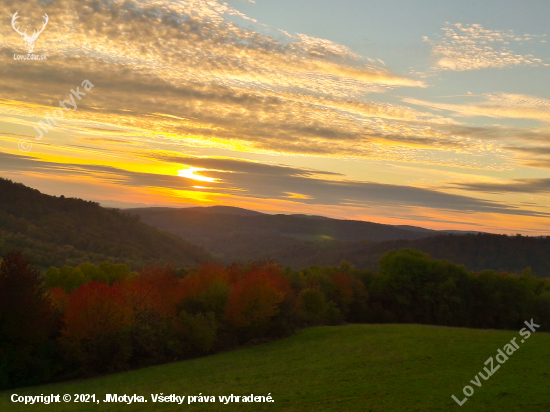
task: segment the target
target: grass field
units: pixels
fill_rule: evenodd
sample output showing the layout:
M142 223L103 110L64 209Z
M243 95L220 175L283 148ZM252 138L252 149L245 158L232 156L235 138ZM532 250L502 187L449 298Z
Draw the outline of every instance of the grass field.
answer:
M418 325L349 325L340 327L322 327L308 329L290 338L258 346L187 361L158 366L94 379L0 392L0 411L211 411L481 411L485 412L550 411L550 334L536 333L522 344L518 332L510 331L478 330ZM63 403L26 405L9 401L13 392L20 395L61 394L95 394L100 403ZM494 375L478 387L470 383L489 357L494 355L515 336L520 347ZM152 403L151 394L216 395L216 403L198 403L177 405L173 403ZM275 403L219 403L218 395L251 395L265 395L270 393ZM143 395L149 402L129 405L103 402L106 393L122 395ZM451 398L452 394L463 400L462 387L469 385L475 389L473 396L461 407Z

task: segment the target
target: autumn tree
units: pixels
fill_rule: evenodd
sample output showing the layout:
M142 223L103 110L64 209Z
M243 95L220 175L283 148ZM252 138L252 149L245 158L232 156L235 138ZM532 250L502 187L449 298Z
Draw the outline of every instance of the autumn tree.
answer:
M226 310L226 319L232 325L238 327L257 327L263 324L273 316L278 313L279 309L278 305L283 301L285 295L285 291L288 287L288 280L268 270L255 270L245 274L232 285L232 290Z
M185 300L184 307L186 311L190 313L206 312L212 312L220 319L222 316L229 300L230 290L230 273L222 265L206 263L191 273L183 280L182 285L184 292Z
M111 286L102 282L96 281L84 285L72 292L69 297L69 303L64 318L64 328L62 332L61 342L71 357L82 367L81 372L87 374L105 371L112 371L124 368L131 355L131 347L128 340L128 328L134 321L134 314L131 307L126 304L122 287L118 284Z

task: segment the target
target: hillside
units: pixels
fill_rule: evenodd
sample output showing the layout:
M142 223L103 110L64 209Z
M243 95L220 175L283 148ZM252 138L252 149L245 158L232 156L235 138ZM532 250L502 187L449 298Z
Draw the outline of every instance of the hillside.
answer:
M97 264L106 260L118 263L124 263L134 269L153 263L170 263L182 267L194 266L200 262L214 260L213 256L201 248L170 234L144 224L136 217L119 211L102 208L96 203L74 198L55 197L43 194L24 185L0 178L0 255L12 249L20 249L36 264L43 269L52 266L75 266L85 262Z
M7 412L29 410L29 405L9 402L13 392L21 396L56 394L94 394L101 404L65 402L46 405L36 403L30 408L37 411L113 411L127 410L154 411L186 410L193 411L448 411L454 410L494 412L550 411L547 366L550 335L546 333L535 333L486 381L481 380L482 384L460 409L450 395L463 399L462 390L484 366L484 362L512 339L519 336L517 331L480 330L419 325L356 325L311 328L289 338L257 346L200 358L92 379L0 392L0 409ZM152 395L216 396L216 403L188 403L186 397L183 404L152 402ZM272 396L274 403L220 403L218 396L239 395ZM148 403L132 404L103 402L106 393L144 396Z
M238 208L228 208L220 206L199 208L146 208L126 209L129 213L139 215L142 221L173 233L189 241L203 242L219 236L250 235L264 235L305 240L325 240L334 239L346 241L380 241L396 239L416 239L436 234L439 232L426 229L422 232L376 223L360 221L325 218L318 216L296 215L269 215Z
M277 256L279 262L295 267L305 267L309 265L336 265L343 260L347 260L359 268L369 268L373 270L378 270L378 260L383 254L392 249L397 250L401 248L412 248L429 254L436 259L445 259L465 266L468 271L480 271L488 269L513 273L521 273L526 267L530 266L534 275L541 277L550 277L550 237L543 238L539 237L512 236L489 234L475 234L453 235L449 234L414 240L394 240L382 242L359 243L343 242L332 242L322 245L313 243L300 245Z
M202 246L225 263L264 259L272 259L283 265L299 270L312 265L337 265L345 259L359 268L378 269L378 259L386 252L393 249L413 248L429 254L438 259L446 259L465 266L469 271L481 271L487 269L520 273L529 265L537 276L550 277L550 239L542 237L510 236L485 233L474 234L467 232L437 231L411 226L393 226L360 221L331 219L326 217L299 215L269 215L237 208L213 207L179 209L161 208L128 209L129 213L139 215L144 222L175 234L183 239Z
M174 234L190 242L201 246L213 253L225 263L240 262L251 260L278 258L299 247L316 247L317 243L333 240L360 242L361 241L380 241L398 239L417 239L437 234L438 232L425 229L421 231L403 229L393 226L360 221L331 219L317 216L295 215L269 215L238 208L229 208L221 206L214 207L173 209L167 208L149 208L127 209L129 213L140 216L143 222Z

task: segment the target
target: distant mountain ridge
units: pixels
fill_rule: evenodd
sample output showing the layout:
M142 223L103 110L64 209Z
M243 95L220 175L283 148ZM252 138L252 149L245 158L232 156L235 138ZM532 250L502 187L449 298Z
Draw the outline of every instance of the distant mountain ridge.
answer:
M103 208L96 203L74 198L59 197L47 195L21 184L0 178L0 255L14 249L21 250L37 265L43 269L52 266L76 266L85 262L97 264L106 260L116 263L125 263L134 269L146 265L157 263L169 263L181 267L197 266L200 262L216 260L213 256L201 248L173 235L142 223L137 217L120 211Z
M158 209L152 208L126 209L129 213L139 215L144 222L175 234L180 237L203 247L214 254L225 263L240 262L262 259L271 259L297 270L313 265L338 265L344 258L358 267L377 270L379 258L387 251L404 247L413 248L430 254L434 257L465 265L468 270L477 271L492 269L520 273L529 265L537 276L550 276L550 237L509 236L467 231L438 231L412 226L393 226L361 221L333 219L321 216L297 215L270 215L238 208L214 206L210 207Z
M187 211L195 211L203 213L214 214L225 214L230 215L249 216L253 216L266 215L263 213L247 209L236 207L230 206L214 205L216 206L198 207L194 207L186 208Z
M252 260L270 259L298 270L311 265L337 265L344 259L361 268L377 269L380 256L389 250L406 247L417 249L438 258L465 265L468 270L478 271L492 269L519 273L529 265L537 276L550 276L550 236L528 237L454 231L438 231L412 226L393 226L361 221L333 219L321 216L297 214L291 215L277 214L273 215L230 206L178 208L160 207L119 210L103 208L96 203L73 198L49 196L21 184L0 178L0 254L15 249L23 250L26 255L41 268L52 266L76 266L83 262L100 263L106 260L115 263L125 263L134 269L148 264L171 263L180 267L190 267L206 261L220 261L224 263L245 262Z
M179 208L167 207L151 207L131 208L123 209L133 214L142 214L150 216L154 212L158 212L162 211L167 212L183 211L184 213L191 212L197 212L207 214L237 215L240 216L290 216L299 218L323 220L359 222L374 225L378 225L390 228L401 229L414 232L419 232L424 233L430 236L449 233L458 234L470 234L485 233L487 232L473 231L449 230L437 230L429 229L417 226L407 225L395 225L381 224L372 222L346 219L337 219L319 215L301 214L269 214L239 207L218 205L212 206L190 207Z
M221 234L249 234L277 236L307 240L327 240L332 239L348 241L379 241L397 239L415 239L440 233L426 228L421 231L406 229L394 226L362 221L336 219L320 216L296 214L266 214L245 209L223 206L212 206L210 207L176 208L145 208L125 209L129 213L139 215L144 222L175 234L187 240L199 242Z
M125 209L128 213L138 215L143 222L174 234L190 242L201 246L212 253L225 263L242 262L261 259L281 259L282 264L292 264L293 259L282 258L295 250L312 247L318 249L330 241L359 242L373 242L400 239L412 240L434 235L439 233L425 228L421 231L409 230L393 226L360 221L333 219L321 216L301 215L266 214L245 209L223 206L176 208L145 208Z

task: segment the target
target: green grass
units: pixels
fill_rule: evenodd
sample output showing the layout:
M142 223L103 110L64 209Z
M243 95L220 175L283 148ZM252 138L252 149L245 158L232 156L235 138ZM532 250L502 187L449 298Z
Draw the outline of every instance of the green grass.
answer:
M479 388L468 382L483 368L486 359L493 356L511 339L519 336L518 332L510 331L480 330L418 325L350 325L341 327L322 327L308 329L290 338L258 346L187 361L158 366L99 378L0 392L0 411L161 411L165 410L184 411L428 411L550 411L550 334L536 333L523 343L520 347L496 373ZM107 393L144 395L148 403L127 405L116 403L59 403L47 405L28 405L11 403L9 398L13 392L22 395L94 393L102 401ZM151 394L214 395L217 402L188 404L152 403ZM246 395L251 393L264 396L271 392L275 403L235 403L226 405L219 403L217 395ZM460 408L451 398L452 394L462 400L462 388L466 385L474 386L475 394Z

